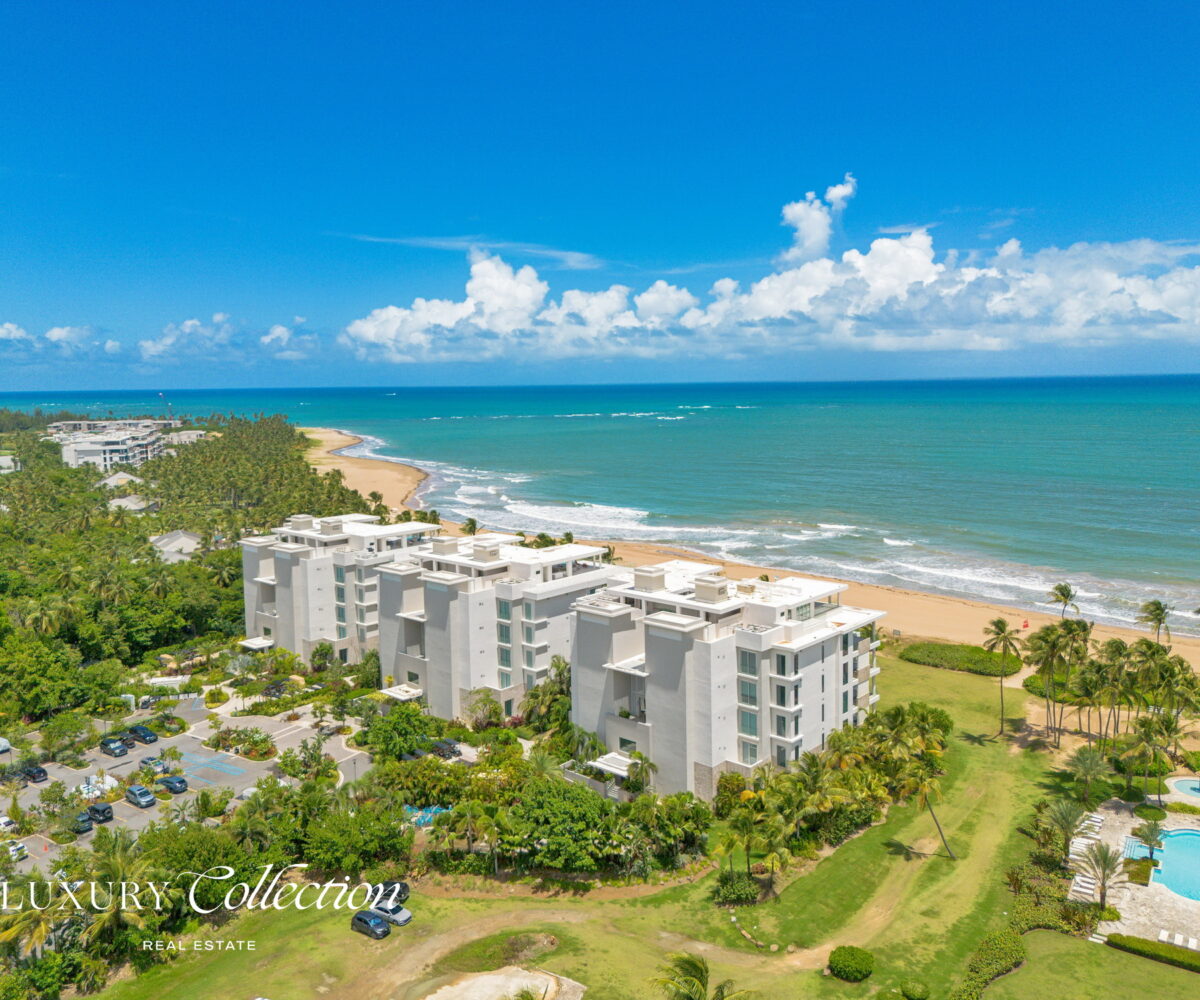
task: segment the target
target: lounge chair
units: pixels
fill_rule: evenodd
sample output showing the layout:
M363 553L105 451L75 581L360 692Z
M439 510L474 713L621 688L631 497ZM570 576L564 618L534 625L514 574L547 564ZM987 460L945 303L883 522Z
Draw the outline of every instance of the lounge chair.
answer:
M1164 929L1160 929L1158 937L1158 941L1162 943L1170 943L1170 933Z

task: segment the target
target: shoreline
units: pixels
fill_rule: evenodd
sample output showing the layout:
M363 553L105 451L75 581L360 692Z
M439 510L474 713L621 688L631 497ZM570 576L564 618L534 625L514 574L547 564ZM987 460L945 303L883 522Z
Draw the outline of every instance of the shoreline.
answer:
M822 576L848 586L841 596L846 604L879 609L888 613L882 624L886 633L898 629L903 636L980 644L984 625L994 617L1003 617L1018 628L1028 622L1030 631L1058 620L1053 614L984 601ZM306 458L319 471L342 470L346 484L364 494L379 492L392 512L411 507L420 488L428 479L430 474L416 466L386 459L347 456L336 453L363 441L363 437L332 428L300 427L301 432L318 443L306 452ZM809 576L802 572L736 562L671 544L576 537L576 541L612 546L623 565L634 566L671 559L687 559L707 562L722 567L732 580L768 573L772 576ZM1200 668L1200 636L1177 636L1171 642L1172 650ZM1148 631L1097 623L1093 634L1098 638L1119 637L1128 642L1150 636ZM459 533L459 525L443 520L442 525L452 534Z

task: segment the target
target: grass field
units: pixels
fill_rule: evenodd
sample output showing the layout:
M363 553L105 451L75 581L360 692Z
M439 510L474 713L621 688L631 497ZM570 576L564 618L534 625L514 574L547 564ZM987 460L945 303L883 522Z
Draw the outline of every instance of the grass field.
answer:
M381 943L348 932L348 914L274 913L241 917L221 932L225 938L256 939L257 951L194 954L106 990L105 1000L149 1000L171 995L207 1000L339 998L417 998L455 972L497 966L508 935L526 931L556 935L560 946L536 958L539 965L588 984L588 1000L632 1000L654 996L647 982L668 950L704 952L717 975L770 997L865 997L914 977L928 982L935 996L945 995L983 935L1005 923L1009 898L1002 872L1025 854L1029 843L1015 830L1034 800L1051 793L1058 779L1047 770L1047 755L996 739L997 679L930 668L888 658L883 660L884 704L919 699L948 709L955 722L938 813L958 860L946 857L929 814L908 806L891 810L886 821L849 842L785 888L777 900L739 911L739 918L757 939L781 946L777 954L758 950L739 935L728 914L707 901L712 877L631 900L584 897L536 898L502 895L481 899L432 898L416 890L409 905L417 919ZM1089 979L1062 972L1062 966L1117 963L1125 978L1119 996L1133 1000L1186 995L1190 974L1059 935L1029 936L1031 958L1024 969L989 989L988 1000L1006 997L1107 997L1117 995ZM877 972L867 983L851 986L822 977L819 970L833 945L858 944L875 951ZM1024 692L1006 691L1010 717L1020 716ZM1063 983L1075 983L1077 992L1065 993ZM1174 990L1161 986L1168 975Z

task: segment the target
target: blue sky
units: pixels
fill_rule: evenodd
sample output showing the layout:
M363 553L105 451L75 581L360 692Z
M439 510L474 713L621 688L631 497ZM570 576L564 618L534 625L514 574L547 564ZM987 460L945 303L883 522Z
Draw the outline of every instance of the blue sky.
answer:
M673 379L901 377L1200 370L1200 100L1200 16L1194 3L970 6L869 4L291 4L9 4L0 14L6 91L0 109L0 388L607 381Z

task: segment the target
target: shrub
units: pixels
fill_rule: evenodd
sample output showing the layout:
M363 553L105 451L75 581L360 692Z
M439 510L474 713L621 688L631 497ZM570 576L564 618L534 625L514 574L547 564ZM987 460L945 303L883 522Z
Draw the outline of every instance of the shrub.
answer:
M223 688L211 688L205 694L205 705L209 708L213 708L223 704L228 701L229 695Z
M1120 934L1113 934L1108 936L1106 943L1113 948L1180 968L1200 973L1200 954L1183 947L1138 937Z
M1165 819L1167 815L1165 810L1149 804L1140 804L1133 809L1134 815L1145 821L1161 821Z
M740 871L721 871L712 894L713 901L718 905L737 906L757 903L760 893L759 885L749 874Z
M874 972L874 958L871 952L855 946L838 946L830 955L828 966L832 975L847 982L862 982Z
M1145 759L1127 758L1117 754L1110 757L1110 763L1117 772L1123 775L1129 774L1138 779L1143 779L1147 771ZM1161 777L1171 774L1174 769L1173 765L1165 758L1160 758L1151 762L1149 768L1150 778Z
M1200 806L1179 802L1168 802L1165 807L1167 811L1172 812L1191 815L1200 815Z
M738 803L741 792L746 789L746 782L743 775L732 772L727 772L719 775L716 794L713 805L714 813L718 818L725 818Z
M1025 947L1017 930L1010 927L986 936L968 962L966 978L949 994L949 1000L981 1000L988 984L1000 976L1016 968L1024 962L1026 955Z
M462 875L490 875L493 871L493 863L488 855L479 853L469 853L459 850L433 850L425 852L423 857L430 867L447 874Z
M837 846L862 828L874 822L879 816L879 810L871 806L838 806L820 816L810 828L828 846Z
M1017 657L1004 658L979 646L930 642L918 642L907 645L899 654L900 658L907 661L930 666L991 676L1010 675L1020 671L1020 661Z
M899 988L901 995L907 1000L928 1000L930 993L930 988L925 983L913 980L909 980L902 983Z
M1148 857L1139 859L1126 859L1124 863L1125 876L1129 882L1140 885L1146 885L1150 883L1152 870L1157 866L1157 858L1153 863Z

